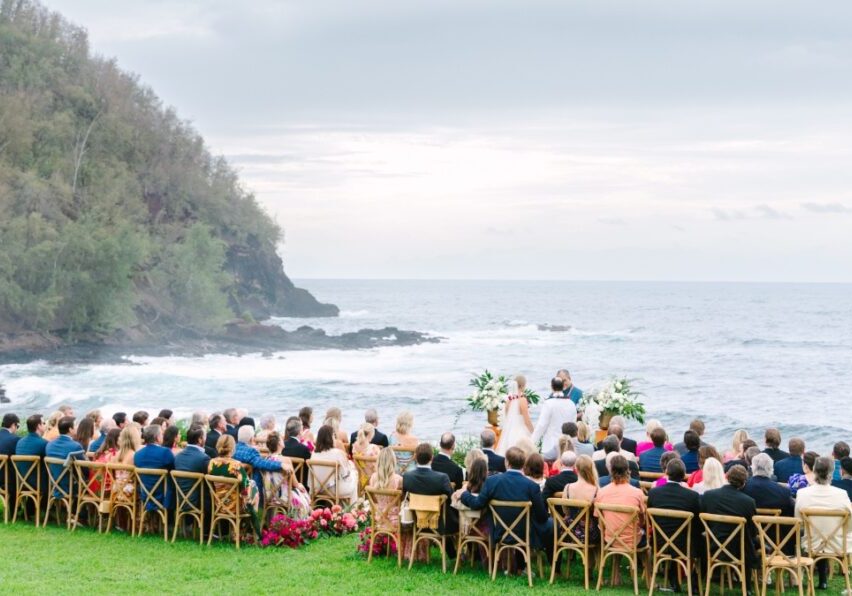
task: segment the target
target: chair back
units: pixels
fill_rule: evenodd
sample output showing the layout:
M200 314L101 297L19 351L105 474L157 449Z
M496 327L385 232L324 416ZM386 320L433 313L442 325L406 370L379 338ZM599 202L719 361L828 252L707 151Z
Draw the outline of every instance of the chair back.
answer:
M12 466L17 481L18 493L20 495L26 494L39 495L41 491L41 458L37 456L16 455L11 457Z
M848 530L850 518L849 510L838 509L834 510L828 509L805 508L800 510L803 524L805 528L806 544L806 549L810 557L821 557L843 559L849 553L848 536Z
M142 511L155 510L166 511L166 501L168 477L168 471L162 469L136 468L137 484L139 491L139 497L141 501ZM153 483L150 488L146 486L145 479L148 477L153 477ZM162 491L162 502L156 495L157 491Z
M640 481L644 481L654 483L661 478L665 477L665 474L661 472L657 472L641 471L640 469L639 476Z
M63 500L67 499L70 503L73 489L73 465L64 458L45 457L43 460L47 471L49 496L58 500ZM65 489L61 484L66 483Z
M300 483L308 484L307 479L305 475L306 467L306 460L302 458L296 457L286 456L291 462L293 469L295 478L297 478Z
M699 516L705 530L707 554L709 560L730 564L743 564L745 555L745 537L746 519L742 517L702 513ZM728 526L731 530L727 537L722 540L717 533L718 528ZM731 551L734 546L738 549L739 555Z
M398 532L400 531L400 518L399 513L402 500L402 490L384 489L365 487L365 493L370 506L371 516L371 525L374 533L379 530ZM395 521L391 518L396 517Z
M110 506L114 508L116 505L128 507L134 507L136 502L138 491L136 490L137 480L135 467L131 465L116 463L106 463L106 475L111 486L110 499Z
M530 544L530 514L532 504L528 501L511 501L493 500L488 503L493 525L501 534L497 541L498 545L508 544L512 545L525 546Z
M801 522L798 518L767 515L757 515L751 518L757 530L761 546L760 551L761 559L765 567L770 560L777 559L798 561L801 557L801 547L800 543L801 529ZM794 548L792 556L788 552Z
M554 522L554 547L559 550L566 548L583 550L588 548L591 531L592 503L585 500L557 498L549 498L547 504ZM573 514L569 522L569 512Z
M425 495L413 493L409 493L409 508L414 516L415 525L418 530L436 530L442 525L441 522L444 521L444 504L447 498L446 495Z
M595 503L595 508L598 512L598 521L600 528L602 546L606 551L630 553L635 551L640 539L639 507L601 503Z
M756 508L756 515L767 516L781 516L782 510L773 508Z
M398 446L391 446L396 456L396 473L402 475L408 470L414 458L414 451L409 449L404 449Z
M366 487L369 482L370 478L375 471L378 458L354 454L353 459L358 472L359 486L359 494L363 494Z
M235 478L208 474L204 476L210 496L212 509L212 518L234 518L239 516L242 512L241 501L241 481Z
M309 471L309 481L312 506L319 502L329 502L333 504L338 504L340 499L338 489L339 469L340 465L338 461L311 460L305 461Z
M77 497L80 501L85 502L93 503L98 506L106 500L106 488L107 484L105 476L106 465L103 463L84 460L78 460L74 462L73 467L76 473L77 483ZM92 485L92 481L99 477L98 486L93 489Z
M204 500L204 474L182 471L172 470L170 473L173 480L175 499L175 511L179 512L202 513ZM193 500L197 501L198 505L193 504Z
M691 557L691 533L694 514L690 512L656 508L647 509L647 514L651 529L651 542L654 559L657 560L662 557L689 561ZM679 547L678 542L685 545ZM668 525L668 529L663 527Z
M2 480L2 485L0 485L0 496L4 497L8 494L9 480L9 468L8 464L9 460L9 456L0 454L0 480Z

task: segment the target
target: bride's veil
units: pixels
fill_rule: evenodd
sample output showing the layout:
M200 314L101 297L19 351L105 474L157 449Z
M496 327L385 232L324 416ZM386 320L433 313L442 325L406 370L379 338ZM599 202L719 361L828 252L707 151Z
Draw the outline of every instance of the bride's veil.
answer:
M507 383L507 392L509 396L514 396L518 395L518 389L519 391L518 383L514 380L509 380Z

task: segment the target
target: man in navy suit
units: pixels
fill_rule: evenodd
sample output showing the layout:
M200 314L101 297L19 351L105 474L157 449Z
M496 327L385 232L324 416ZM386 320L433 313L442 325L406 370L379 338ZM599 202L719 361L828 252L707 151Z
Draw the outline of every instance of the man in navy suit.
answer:
M792 438L788 443L788 447L790 456L774 463L774 472L777 482L787 482L790 476L794 474L803 474L802 457L805 451L805 444L803 440L799 438Z
M3 416L2 423L0 427L0 454L9 456L16 455L16 446L20 439L17 435L17 431L20 423L18 416L12 413L8 413ZM9 506L14 508L14 502L16 495L16 487L17 485L14 473L10 466L6 466L6 471L9 481ZM6 482L6 476L0 476L0 487L5 488Z
M28 418L26 422L28 434L17 442L15 455L32 456L44 457L48 442L43 437L46 426L42 414L34 414ZM40 467L40 486L45 487L42 491L42 497L45 499L47 483L47 477L46 470L42 464ZM16 489L16 478L14 470L10 468L9 477L13 484L9 488ZM19 469L24 472L29 464L24 464ZM10 507L14 507L14 499L10 503Z
M485 429L480 436L482 450L488 459L488 471L489 475L505 472L506 470L504 457L497 454L492 450L496 442L496 435L491 429Z
M387 436L378 429L379 420L378 415L375 409L370 408L366 411L364 416L365 422L371 424L374 429L374 434L370 442L381 447L385 447L389 446L389 440ZM349 453L352 454L352 447L355 443L357 439L357 431L350 434Z
M433 460L431 466L434 471L447 474L454 488L454 489L461 488L464 480L464 473L462 468L452 460L452 456L455 446L455 437L451 432L446 432L441 436L439 444L440 450Z
M485 509L492 500L531 502L531 519L530 538L534 548L545 548L548 553L552 542L553 522L549 517L541 495L541 491L537 483L525 477L522 472L525 459L524 451L516 447L512 447L505 453L508 469L505 473L488 477L478 496L465 491L460 495L461 502L470 509L479 510ZM517 510L497 510L502 518L510 523L517 516ZM498 541L504 530L500 524L492 521L492 538ZM517 527L513 530L518 533L523 532L525 528Z
M832 480L832 486L845 490L849 496L850 501L852 501L852 458L846 457L835 463L841 467L841 480Z
M300 418L294 416L287 420L285 426L285 440L283 444L282 455L286 457L295 458L306 460L310 459L311 453L307 446L300 442L298 438L302 432L303 426ZM307 488L308 484L308 467L303 465L300 475L297 481Z
M209 463L211 458L204 452L205 432L202 426L192 426L187 433L187 447L174 457L174 470L178 471L204 474L208 472ZM178 479L177 483L185 494L190 491L194 481L187 479ZM192 504L198 506L200 494L198 490L189 497Z
M149 425L143 429L142 438L144 445L134 456L134 465L138 468L156 469L169 471L174 469L175 458L171 450L162 446L162 425ZM152 496L168 509L172 509L173 505L170 484L168 480L164 484L160 484L154 492ZM140 481L148 491L152 490L159 479L156 476L140 476ZM151 502L146 507L148 511L156 510L156 505Z
M766 509L781 509L781 516L790 517L794 515L794 502L789 488L781 485L771 479L773 471L773 462L771 456L765 453L759 453L752 460L751 464L752 476L745 485L743 492L754 499L757 508Z
M228 433L226 433L227 427L223 414L214 413L209 419L209 430L206 436L205 447L206 453L212 457L216 457L219 453L216 453L216 444L221 436ZM214 451L212 456L210 452L211 448Z
M660 459L666 451L664 447L667 436L664 429L658 427L651 431L650 437L653 444L653 448L647 450L639 455L639 467L640 471L659 473L663 471L660 465Z
M749 475L743 466L735 465L728 471L727 476L728 483L717 489L710 490L704 493L701 498L701 509L703 513L740 517L746 518L746 526L745 551L744 556L749 574L759 563L755 546L755 529L752 519L756 513L756 505L754 499L742 492ZM714 522L710 524L711 530L719 541L724 544L726 540L734 529L733 525ZM728 546L730 550L735 556L740 555L738 542Z
M85 455L82 445L74 440L70 435L75 426L75 419L69 416L65 416L58 421L57 428L60 436L48 443L45 448L45 456L48 457L64 459L67 463L69 459L83 459ZM64 465L52 464L50 468L51 473L55 479L62 474ZM67 493L69 486L71 475L67 474L59 484L60 488ZM61 498L62 495L57 488L54 492L54 497Z
M434 471L431 466L433 455L432 445L425 443L421 443L416 447L414 455L416 466L414 470L407 472L403 475L403 492L430 496L447 495L444 513L446 523L440 526L441 531L451 535L458 531L458 511L451 507L451 498L453 491L449 477L445 473ZM454 545L452 541L448 543L448 550L451 556L455 551Z

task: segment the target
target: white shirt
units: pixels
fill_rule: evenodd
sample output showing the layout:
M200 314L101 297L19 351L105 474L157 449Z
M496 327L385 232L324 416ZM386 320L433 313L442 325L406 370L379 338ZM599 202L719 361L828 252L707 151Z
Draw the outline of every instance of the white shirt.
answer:
M801 510L809 508L847 510L852 516L852 505L845 490L828 485L815 484L798 490L796 498L795 512L796 518L801 518ZM832 518L811 518L814 528L829 536L838 523ZM845 528L847 536L847 551L852 553L852 517L850 517ZM835 532L831 540L831 547L838 551L842 548L842 536ZM815 541L818 545L820 541L819 535L815 532ZM807 545L803 544L803 550L807 550Z
M562 435L562 425L567 422L576 422L577 412L576 407L571 399L563 397L561 393L556 397L550 397L543 401L541 412L532 436L532 443L536 444L542 439L542 454L545 459L554 460L557 455L559 437Z

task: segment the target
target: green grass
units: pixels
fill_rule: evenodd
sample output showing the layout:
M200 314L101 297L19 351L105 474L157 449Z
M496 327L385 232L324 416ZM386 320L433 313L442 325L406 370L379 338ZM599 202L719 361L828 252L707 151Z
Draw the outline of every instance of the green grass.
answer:
M333 593L386 594L401 593L438 595L452 593L493 595L530 594L525 578L499 577L493 584L484 572L466 567L457 576L441 574L439 560L433 559L432 565L416 564L412 571L397 568L394 560L379 558L367 565L365 558L355 553L356 536L319 540L298 550L246 547L238 551L225 544L215 544L209 548L187 540L168 545L154 536L135 538L121 534L101 535L84 527L73 533L54 526L36 529L26 522L0 526L0 585L5 593L91 594L104 592L186 594L236 592L256 594ZM537 577L534 594L584 595L581 576L577 574L568 580L559 580L552 586ZM633 590L604 588L600 594L631 595ZM839 594L843 587L836 577L827 593ZM640 581L640 594L648 593Z

